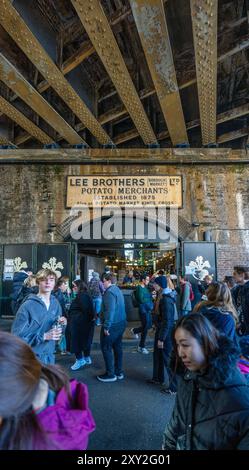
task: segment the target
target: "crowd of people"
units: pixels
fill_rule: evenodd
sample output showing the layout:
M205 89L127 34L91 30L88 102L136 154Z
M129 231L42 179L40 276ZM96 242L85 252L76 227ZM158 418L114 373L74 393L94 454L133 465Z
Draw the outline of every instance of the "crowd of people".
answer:
M116 284L116 277L106 268L102 276L94 271L88 284L76 278L70 290L68 277L57 278L56 273L48 269L41 270L35 276L30 272L14 277L12 301L12 307L15 317L12 326L12 335L0 332L0 373L2 378L0 388L0 448L6 449L27 448L60 448L73 449L86 448L89 433L94 430L95 423L88 406L86 386L74 380L70 382L63 371L54 365L56 344L61 354L75 354L75 361L71 368L74 372L92 363L91 350L95 327L100 326L100 344L106 371L96 377L101 382L113 382L124 379L122 340L127 324L124 297L122 291ZM211 450L216 449L249 449L249 267L235 266L233 276L226 276L222 282L213 281L212 276L207 275L202 282L192 283L181 275L177 286L175 274L166 275L162 269L150 277L146 272L140 276L140 281L133 293L133 302L138 308L141 326L129 330L133 337L139 340L137 352L148 356L146 341L148 330L154 328L153 370L151 379L146 382L153 386L159 386L162 393L176 395L175 406L171 420L166 427L163 443L163 449ZM54 406L59 403L62 412L70 414L73 408L84 410L84 418L87 423L82 436L77 438L76 432L83 424L80 420L79 415L75 414L75 430L59 429L55 426L51 428L48 439L49 420L53 423ZM16 387L19 380L21 385L14 404L8 397L9 383ZM58 441L59 432L70 437ZM27 434L32 432L32 440L28 440ZM31 365L27 374L27 362Z

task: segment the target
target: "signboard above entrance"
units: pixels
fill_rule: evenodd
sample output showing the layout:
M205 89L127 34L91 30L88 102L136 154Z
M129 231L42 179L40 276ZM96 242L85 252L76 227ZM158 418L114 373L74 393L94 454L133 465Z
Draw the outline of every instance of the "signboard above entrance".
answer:
M98 176L69 176L67 179L67 207L69 208L78 205L85 205L90 207L101 206L127 206L131 207L136 206L145 206L165 207L175 206L182 209L182 177L177 175L169 176L156 176L152 175L142 176L122 176L118 175Z

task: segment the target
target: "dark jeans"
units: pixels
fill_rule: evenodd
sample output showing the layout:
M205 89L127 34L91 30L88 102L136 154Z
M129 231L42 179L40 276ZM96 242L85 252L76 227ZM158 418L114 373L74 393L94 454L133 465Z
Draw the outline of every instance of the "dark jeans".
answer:
M158 348L157 344L159 337L159 330L157 329L155 333L154 347L153 358L153 379L163 384L165 381L165 370L166 370L168 377L169 386L172 391L176 391L176 380L169 366L170 356L171 356L172 348L171 330L164 341L163 346L163 350Z
M135 328L134 329L134 334L138 334L141 333L141 337L139 345L142 348L146 347L145 346L145 342L148 330L152 327L152 322L151 313L153 308L153 304L151 302L147 303L141 304L139 306L139 311L140 319L142 324L141 327Z
M122 359L123 355L122 346L122 337L126 327L126 321L120 322L111 326L109 330L109 336L104 336L104 328L102 325L100 336L100 343L103 356L105 363L106 371L106 375L113 376L114 374L119 375L123 372L122 369ZM114 357L112 356L114 352Z

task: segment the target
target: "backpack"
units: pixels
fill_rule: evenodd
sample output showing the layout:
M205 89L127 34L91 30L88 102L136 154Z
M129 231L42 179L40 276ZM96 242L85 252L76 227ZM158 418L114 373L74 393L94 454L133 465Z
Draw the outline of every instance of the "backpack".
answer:
M139 306L139 304L136 297L136 292L137 291L133 290L131 298L132 298L132 303L134 308L140 307Z
M189 282L188 282L190 290L189 299L191 302L194 300L194 294L191 283ZM185 290L185 287L184 288Z

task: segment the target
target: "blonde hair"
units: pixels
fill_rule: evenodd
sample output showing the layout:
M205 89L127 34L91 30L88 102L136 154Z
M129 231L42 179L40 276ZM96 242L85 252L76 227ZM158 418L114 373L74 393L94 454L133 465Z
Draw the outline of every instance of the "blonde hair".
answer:
M230 290L226 284L221 282L212 282L206 291L206 293L208 300L198 303L194 308L194 313L198 312L203 306L212 307L212 306L216 307L220 307L230 313L236 324L238 321L238 315L236 310L233 304L232 298Z
M34 287L36 284L37 278L36 280L36 275L31 275L29 276L25 279L24 284L27 287ZM35 281L35 283L31 282L34 281Z
M58 278L57 277L56 273L53 270L49 269L41 269L36 275L36 281L39 286L39 282L44 280L48 278L49 276L54 277L56 283Z

